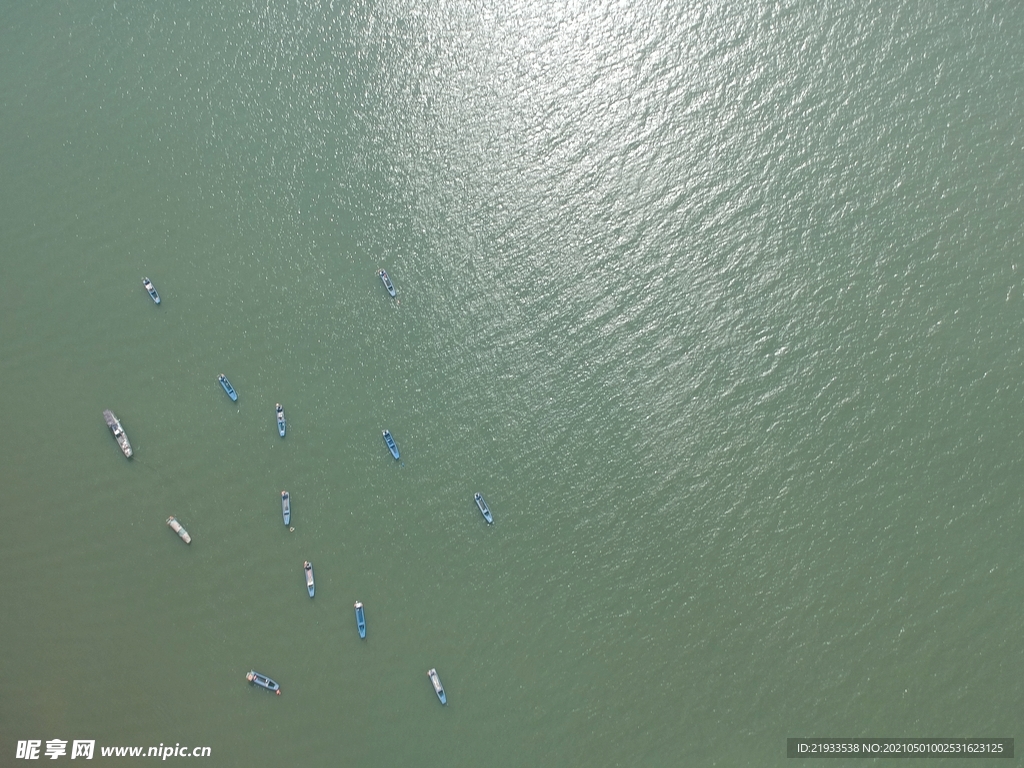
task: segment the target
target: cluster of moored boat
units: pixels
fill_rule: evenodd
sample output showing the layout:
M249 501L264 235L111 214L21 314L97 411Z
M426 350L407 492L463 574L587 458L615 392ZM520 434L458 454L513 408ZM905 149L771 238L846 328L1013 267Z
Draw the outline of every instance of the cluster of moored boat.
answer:
M132 447L119 419L108 409L103 412L105 421L125 456L130 459L133 455ZM264 688L280 695L281 686L270 677L251 669L246 678L252 685ZM357 630L361 639L366 639L366 621L363 603L357 600L354 605ZM436 669L428 670L427 675L441 704L447 704L446 695ZM306 587L309 597L313 598L315 594L315 577L312 563L308 560L303 563ZM192 542L188 532L174 516L170 516L165 523L188 545ZM385 444L395 460L400 460L400 452L396 441L388 429L384 429L382 433ZM281 491L283 524L290 529L291 513L289 491ZM474 493L474 500L480 512L488 524L493 524L493 517L481 493ZM238 401L238 395L226 376L222 372L216 379L233 403ZM276 403L276 423L280 437L286 437L286 421L283 406ZM386 270L380 268L377 273L392 299L398 295ZM143 277L143 285L155 304L159 305L162 301L151 280Z

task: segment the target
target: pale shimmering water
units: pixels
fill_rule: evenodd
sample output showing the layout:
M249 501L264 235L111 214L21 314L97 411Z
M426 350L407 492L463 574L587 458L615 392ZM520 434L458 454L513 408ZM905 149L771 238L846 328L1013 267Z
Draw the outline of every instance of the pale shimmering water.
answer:
M14 764L18 740L78 739L100 746L209 745L214 766L784 766L787 736L1022 736L1023 479L1024 5L993 2L537 3L121 3L88 1L0 6L0 387L7 417L0 449L0 765ZM102 422L105 407L121 417L137 456L126 462ZM252 667L281 683L280 699L245 684ZM436 666L450 699L442 709L425 675ZM279 492L291 491L294 533L281 525ZM488 497L496 525L487 527L472 502L475 490ZM369 637L358 640L351 604L365 602ZM194 537L187 548L163 524L173 513ZM303 590L302 560L316 566L317 598ZM400 301L389 300L374 271L389 269ZM288 437L274 430L274 402L287 408ZM393 431L403 461L388 456L380 429ZM240 394L232 405L215 381L223 371ZM148 275L164 297L157 309L140 284Z

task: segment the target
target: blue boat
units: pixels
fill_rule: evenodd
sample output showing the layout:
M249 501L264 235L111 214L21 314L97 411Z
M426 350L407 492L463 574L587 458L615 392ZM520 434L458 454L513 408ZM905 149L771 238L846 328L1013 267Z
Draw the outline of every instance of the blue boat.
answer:
M383 432L383 437L394 459L399 460L399 450L396 443L390 433L386 428Z
M436 669L430 669L427 674L440 701L444 706L446 703L446 696L442 685L437 674Z
M304 568L307 590L310 597L313 598L315 590L313 568L309 561L304 561Z
M493 524L493 519L487 504L480 493L475 493L474 497L478 508L488 524Z
M284 409L279 402L276 406L276 417L278 430L281 437L284 437L286 432L286 423L284 413Z
M272 679L253 670L246 675L247 680L254 685L259 686L274 692L278 695L281 695L280 686Z
M144 286L155 303L155 304L159 305L161 300L155 288L150 280L146 276L143 279Z
M218 380L221 385L232 401L237 401L237 395L235 391L225 375L220 373L218 376Z
M383 269L378 270L378 274L388 292L391 297L396 297L396 291L388 273Z
M281 492L282 509L284 524L287 527L290 523L290 495L286 490Z
M366 626L363 605L361 602L357 601L354 605L358 631L359 631L360 638L365 639L366 635Z

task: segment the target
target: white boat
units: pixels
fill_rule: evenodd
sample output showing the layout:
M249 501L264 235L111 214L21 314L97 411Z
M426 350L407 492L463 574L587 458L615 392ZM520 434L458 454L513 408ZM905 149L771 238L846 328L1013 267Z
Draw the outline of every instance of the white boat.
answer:
M130 459L133 455L133 451L129 441L119 421L110 409L103 411L104 418L106 423L111 430L119 446L126 457Z
M309 597L313 598L315 593L315 586L313 568L309 561L304 561L304 570L307 589Z
M396 291L392 282L387 272L383 268L378 270L378 274L386 289L391 297L396 297Z
M480 493L475 493L474 498L478 508L488 524L493 524L493 517L486 502Z
M437 695L440 701L443 705L446 704L446 695L436 670L432 668L433 669L428 670L428 676Z
M146 276L143 279L144 286L151 297L155 304L159 305L161 301L157 291L150 280Z
M187 531L177 520L173 515L167 519L167 525L187 544L191 544L191 538Z

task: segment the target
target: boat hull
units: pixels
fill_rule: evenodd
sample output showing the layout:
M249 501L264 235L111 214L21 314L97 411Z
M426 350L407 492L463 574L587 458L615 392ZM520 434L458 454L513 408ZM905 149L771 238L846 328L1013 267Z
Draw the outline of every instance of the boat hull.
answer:
M312 564L308 561L304 563L304 567L307 589L309 597L313 599L315 592L315 584Z
M283 491L281 495L282 499L282 512L284 524L287 527L290 523L290 496L287 491Z
M144 286L155 304L159 305L161 302L159 295L155 288L148 278L143 278Z
M251 684L268 690L280 695L280 687L278 683L266 676L252 669L245 677Z
M480 493L475 493L475 500L479 510L488 524L493 524L493 518L488 506Z
M278 403L276 414L277 425L280 437L284 437L286 433L286 423L283 409Z
M218 377L219 382L226 393L232 401L237 401L237 394L228 380L222 373Z
M175 517L171 516L166 521L167 525L187 544L191 544L191 539L186 529L177 521Z
M395 441L388 430L383 430L383 437L386 444L394 459L399 461L400 455L399 450Z
M437 674L436 669L430 669L427 673L437 696L442 705L446 705L446 695L442 685Z
M396 297L396 291L392 282L388 274L384 269L381 269L377 272L386 289L391 297Z
M116 441L126 458L131 459L133 455L133 450L120 422L110 409L103 412L105 421L112 433Z
M355 612L358 632L361 639L365 639L366 635L366 626L363 606L361 602L355 602Z

